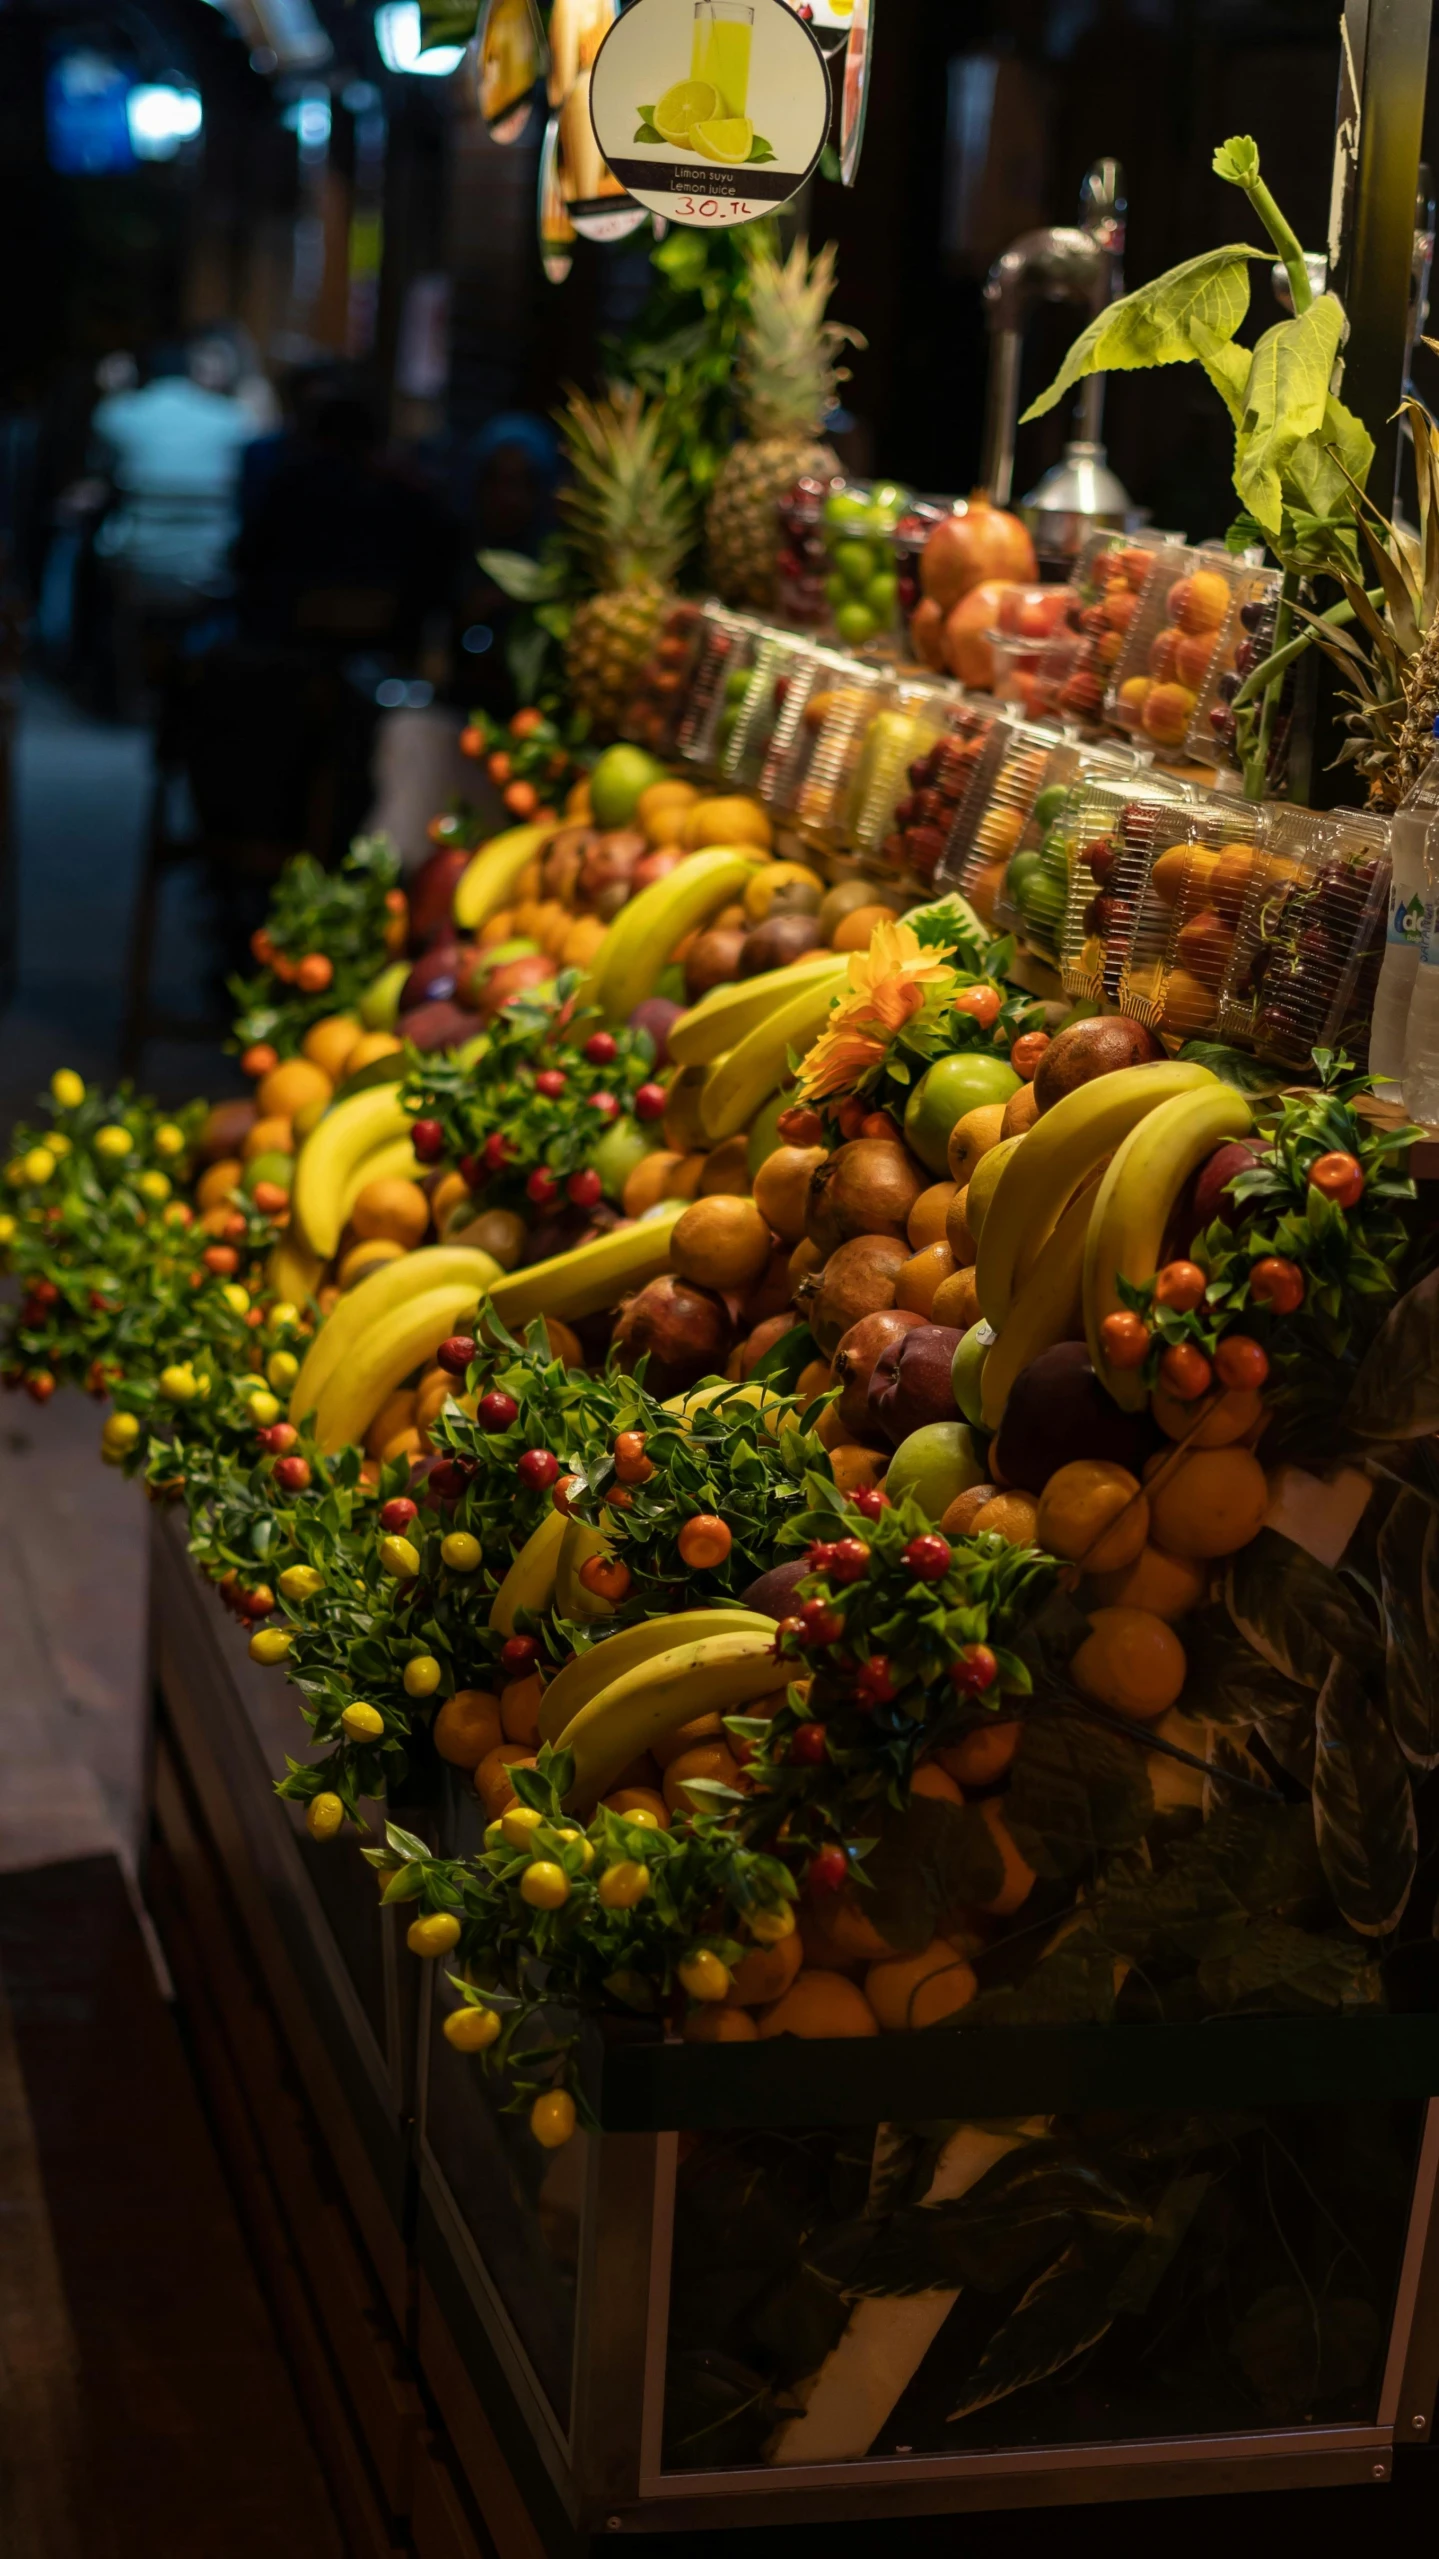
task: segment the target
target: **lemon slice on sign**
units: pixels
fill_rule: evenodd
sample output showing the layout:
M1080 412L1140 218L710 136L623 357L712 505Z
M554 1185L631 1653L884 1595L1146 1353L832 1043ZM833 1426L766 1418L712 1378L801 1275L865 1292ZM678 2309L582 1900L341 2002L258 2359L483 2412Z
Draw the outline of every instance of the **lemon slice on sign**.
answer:
M724 102L712 84L699 80L688 80L673 85L658 102L653 117L654 126L668 143L685 150L691 147L692 130L700 121L717 117Z
M754 138L754 127L747 118L731 117L707 121L696 121L692 138L708 159L717 162L737 165L747 161Z

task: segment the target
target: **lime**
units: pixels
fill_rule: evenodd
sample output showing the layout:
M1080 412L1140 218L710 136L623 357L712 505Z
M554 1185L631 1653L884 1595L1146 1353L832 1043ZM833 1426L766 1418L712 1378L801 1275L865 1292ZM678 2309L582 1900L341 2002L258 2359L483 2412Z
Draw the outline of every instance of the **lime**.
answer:
M858 646L870 638L877 627L874 615L866 604L852 598L839 605L835 611L835 628L840 638L850 645Z
M721 163L737 165L747 161L754 138L754 128L748 118L716 116L711 112L707 117L694 119L691 138L707 159Z
M832 555L834 570L850 589L861 591L868 585L874 569L874 560L869 544L861 540L847 539L838 543Z
M1025 924L1031 931L1044 936L1056 935L1062 923L1066 902L1065 890L1057 883L1038 873L1028 881L1019 896L1019 904Z
M1063 808L1068 792L1068 785L1059 782L1050 784L1040 791L1035 800L1033 814L1041 829L1047 829Z
M1039 860L1041 868L1046 877L1061 886L1068 885L1071 847L1069 838L1064 833L1052 830L1043 840L1039 848Z
M868 517L868 501L861 492L849 490L830 491L824 502L822 510L823 521L832 525L863 525Z
M724 688L725 698L732 702L741 701L748 690L752 679L753 670L749 668L734 669L726 678Z
M843 578L832 572L825 580L825 596L832 608L836 608L848 599L849 590Z
M1017 854L1011 859L1006 872L1006 890L1012 898L1019 898L1026 882L1041 871L1040 857L1037 851L1029 850Z
M884 569L871 577L864 591L864 601L882 622L890 620L896 609L898 598L898 577L892 572Z
M723 103L717 90L708 82L690 79L673 85L660 100L654 110L653 123L665 140L679 148L690 149L693 129L701 120L718 117Z

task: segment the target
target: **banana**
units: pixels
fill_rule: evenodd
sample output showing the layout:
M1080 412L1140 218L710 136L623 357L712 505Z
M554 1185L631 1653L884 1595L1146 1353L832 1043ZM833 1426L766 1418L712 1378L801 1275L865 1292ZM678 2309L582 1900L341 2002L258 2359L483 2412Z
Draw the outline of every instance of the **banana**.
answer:
M1119 1277L1140 1284L1154 1277L1169 1216L1186 1181L1202 1161L1224 1141L1243 1136L1253 1125L1251 1108L1242 1094L1217 1079L1208 1087L1175 1096L1145 1118L1119 1146L1098 1190L1084 1257L1083 1296L1085 1330L1095 1371L1116 1401L1129 1410L1142 1409L1147 1393L1137 1370L1114 1370L1103 1356L1101 1326L1106 1315L1120 1310Z
M1010 1390L1021 1369L1057 1342L1078 1338L1083 1326L1083 1267L1085 1242L1099 1192L1091 1186L1070 1201L1040 1253L1032 1273L1018 1289L1007 1320L984 1361L980 1385L982 1423L987 1430L998 1430Z
M491 1603L489 1626L507 1637L516 1631L517 1614L522 1610L538 1615L550 1606L554 1595L558 1557L570 1521L565 1513L553 1508L543 1518L509 1566Z
M1034 1123L1005 1165L985 1213L976 1264L976 1287L983 1316L1001 1333L1011 1313L1017 1265L1026 1246L1033 1248L1035 1232L1049 1233L1072 1194L1103 1158L1110 1155L1135 1125L1165 1101L1216 1082L1208 1069L1176 1060L1125 1068L1097 1077L1064 1097Z
M343 1227L346 1190L357 1165L369 1154L410 1134L411 1120L399 1103L397 1087L389 1083L359 1092L334 1104L304 1142L296 1160L291 1209L311 1249L327 1261L334 1254Z
M787 1685L792 1666L775 1658L773 1624L758 1629L710 1635L676 1645L622 1674L587 1702L561 1733L558 1746L574 1753L576 1768L571 1802L590 1803L656 1738L709 1712L733 1712Z
M315 1443L327 1454L361 1440L384 1401L457 1328L460 1317L472 1315L477 1301L473 1283L459 1280L391 1309L366 1329L320 1391L314 1426Z
M455 924L464 932L474 932L510 901L521 874L558 830L557 822L522 826L504 831L478 850L457 883L452 900L452 914Z
M623 1024L648 995L679 940L741 894L758 863L752 848L716 848L691 854L662 879L652 883L620 909L577 996L577 1006L598 1005L612 1025Z
M342 1197L342 1226L347 1224L359 1194L370 1182L381 1179L404 1179L419 1183L424 1177L426 1169L415 1155L410 1139L406 1136L389 1141L361 1159L348 1177Z
M648 1619L602 1638L569 1660L544 1691L539 1713L540 1739L553 1743L589 1701L621 1676L685 1640L721 1633L766 1631L773 1640L773 1620L738 1607L718 1606L712 1609L695 1608L671 1617Z
M503 1273L492 1257L478 1248L443 1244L421 1249L382 1266L343 1297L312 1340L291 1395L288 1418L296 1422L316 1410L321 1393L341 1361L371 1325L397 1307L440 1286L456 1282L466 1282L472 1299L482 1296Z
M297 1235L285 1233L271 1250L266 1263L266 1287L273 1297L303 1309L319 1283L325 1267L323 1261L307 1249Z
M744 1129L788 1075L788 1050L807 1052L825 1026L839 983L833 977L816 979L775 1007L715 1065L700 1096L700 1115L704 1133L714 1145Z
M620 1227L564 1253L500 1278L488 1291L494 1311L512 1332L542 1313L570 1320L613 1307L621 1294L637 1288L669 1268L669 1232L688 1203L672 1199L637 1223Z
M717 988L673 1023L667 1036L668 1057L681 1066L713 1063L794 995L814 984L830 981L837 987L848 968L848 954L828 952L764 974Z

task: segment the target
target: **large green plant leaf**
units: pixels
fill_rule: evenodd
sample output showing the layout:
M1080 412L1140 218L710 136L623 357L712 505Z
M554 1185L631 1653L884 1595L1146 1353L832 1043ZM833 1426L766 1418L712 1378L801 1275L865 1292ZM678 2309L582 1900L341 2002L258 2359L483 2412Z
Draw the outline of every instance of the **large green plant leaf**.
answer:
M1295 2283L1273 2286L1253 2302L1234 2332L1229 2349L1256 2393L1266 2417L1272 2422L1291 2421L1309 2414L1316 2402L1359 2389L1371 2370L1382 2340L1381 2322L1370 2304L1358 2298L1320 2298Z
M1245 1640L1285 1678L1319 1691L1328 1676L1331 1656L1338 1652L1363 1672L1378 1671L1379 1641L1356 1596L1339 1576L1277 1530L1265 1529L1233 1558L1226 1575L1225 1598L1232 1619Z
M1377 1539L1377 1555L1383 1613L1389 1723L1404 1755L1414 1765L1427 1770L1439 1763L1439 1650L1435 1641L1439 1620L1439 1521L1430 1502L1410 1487L1398 1492Z
M1025 411L1024 423L1051 410L1079 380L1097 372L1146 369L1167 364L1204 360L1193 333L1196 322L1219 343L1231 340L1247 314L1249 299L1248 263L1264 254L1246 244L1230 244L1192 258L1110 305L1075 339L1053 384Z
M1335 1901L1349 1926L1365 1938L1385 1934L1396 1925L1407 1903L1418 1859L1417 1824L1407 1766L1390 1730L1352 1665L1337 1658L1319 1695L1316 1712L1316 1752L1313 1800L1319 1855Z
M1239 498L1273 540L1279 537L1283 510L1282 477L1298 444L1322 428L1330 379L1343 328L1343 310L1334 295L1324 294L1304 312L1275 325L1260 338L1251 360L1242 418L1236 435L1235 485Z
M1207 2007L1226 2013L1291 2013L1315 2008L1345 2009L1376 2004L1379 1997L1377 1972L1362 1948L1345 1935L1315 1933L1274 1918L1248 1918L1227 1949L1203 1960L1198 1969L1199 1988Z
M1114 2322L1109 2290L1122 2269L1116 2242L1095 2250L1076 2240L1036 2278L984 2350L957 2405L949 2413L954 2423L1054 2374L1098 2342Z
M916 1796L901 1815L888 1822L877 1845L864 1862L870 1888L859 1896L865 1914L899 1953L919 1952L946 1922L957 1924L964 1910L985 1904L999 1894L1003 1867L991 1832L976 1807L961 1807Z
M1111 2022L1115 2010L1114 1957L1108 1944L1100 1940L1091 1927L1082 1924L1059 1944L1041 1956L1023 1978L982 1991L953 2021L966 2030L994 2025L1043 2026Z
M1386 1440L1422 1437L1439 1430L1439 1273L1436 1269L1423 1278L1393 1306L1361 1362L1344 1415L1346 1426L1363 1439Z
M1089 1722L1080 1713L1048 1712L1029 1717L1005 1807L1007 1825L1020 1851L1038 1875L1057 1880L1092 1870L1104 1854L1130 1848L1142 1837L1153 1815L1153 1800L1141 1751L1126 1737Z

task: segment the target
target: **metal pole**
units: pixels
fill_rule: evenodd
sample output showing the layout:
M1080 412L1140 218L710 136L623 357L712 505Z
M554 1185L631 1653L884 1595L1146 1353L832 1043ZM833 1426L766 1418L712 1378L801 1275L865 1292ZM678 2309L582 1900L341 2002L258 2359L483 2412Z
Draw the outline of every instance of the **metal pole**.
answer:
M1343 357L1342 397L1366 424L1377 448L1368 488L1386 515L1393 509L1399 457L1399 431L1394 416L1405 380L1418 179L1431 21L1431 0L1347 0L1341 27L1342 56L1331 205L1330 274L1348 315L1349 334Z

